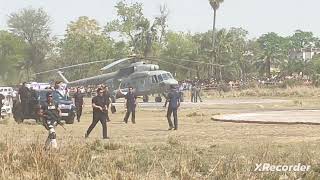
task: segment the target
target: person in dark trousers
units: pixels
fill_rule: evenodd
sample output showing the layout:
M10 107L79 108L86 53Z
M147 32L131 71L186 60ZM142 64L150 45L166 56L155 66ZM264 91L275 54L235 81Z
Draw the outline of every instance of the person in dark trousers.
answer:
M167 112L167 118L169 126L169 129L167 130L173 130L171 129L177 130L178 128L178 122L177 111L180 106L180 97L179 93L176 89L174 85L171 85L170 90L171 88L171 90L168 95L166 101L170 103L169 104ZM172 124L171 117L172 113L173 114L174 120L174 125Z
M35 110L39 102L38 101L38 94L35 89L31 86L30 88L30 92L29 105L29 113L30 111L32 115L33 114L37 112Z
M20 87L18 92L19 98L19 100L21 104L22 108L22 112L24 116L28 115L29 113L29 107L28 103L30 94L30 90L26 87L26 82L23 82L22 87Z
M80 91L80 87L77 87L77 91L74 95L74 101L76 108L77 121L80 122L80 119L81 117L84 104L84 96Z
M201 84L198 84L196 87L196 102L198 97L201 103L202 102L201 95Z
M109 137L107 135L107 128L106 117L106 113L107 107L106 102L103 96L104 91L103 90L102 88L98 88L97 91L97 96L93 97L92 99L93 115L93 119L92 123L88 129L85 135L85 137L86 139L99 121L100 121L102 125L103 131L103 139L109 139Z
M43 119L43 124L47 130L48 130L49 134L45 143L45 149L48 150L51 148L57 149L58 147L58 145L56 139L56 133L55 128L59 123L62 127L63 126L60 120L61 115L61 111L58 106L53 100L52 92L49 92L46 94L47 100L40 105L40 109L39 114Z
M191 102L195 102L193 103L197 102L196 91L196 87L193 83L191 89Z
M106 116L107 122L110 122L111 121L108 114L108 110L110 105L112 101L111 100L111 95L107 86L103 86L104 93L103 97L104 96L106 103L107 107Z
M128 119L131 113L132 113L131 120L133 124L137 123L135 121L135 112L137 103L136 98L137 98L134 92L133 93L133 88L131 87L129 87L129 91L125 96L126 101L125 104L127 110L126 114L124 118L124 122L127 123L128 123Z
M3 106L3 102L2 102L5 98L3 94L0 94L0 119L2 119L1 109Z

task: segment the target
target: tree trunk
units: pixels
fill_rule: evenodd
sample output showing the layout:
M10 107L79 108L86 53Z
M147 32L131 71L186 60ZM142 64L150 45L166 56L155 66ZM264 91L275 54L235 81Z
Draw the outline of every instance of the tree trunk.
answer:
M215 34L216 18L216 10L214 9L213 25L212 34L212 56L211 63L214 64L215 60L215 52L214 54L215 50L214 52L215 44ZM215 66L211 65L211 76L213 76L214 72L214 67Z
M271 59L268 57L266 61L266 74L269 79L271 76Z

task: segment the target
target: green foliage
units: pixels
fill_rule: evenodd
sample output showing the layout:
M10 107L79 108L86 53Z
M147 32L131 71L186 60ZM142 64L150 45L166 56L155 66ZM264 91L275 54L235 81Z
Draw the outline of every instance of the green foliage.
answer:
M42 9L37 9L27 8L15 13L10 14L7 24L11 31L18 36L24 39L28 46L27 52L28 56L23 64L23 65L27 71L27 76L29 80L30 72L31 70L35 70L39 71L45 67L44 61L47 54L51 50L50 27L50 18L48 14Z
M0 31L0 65L1 63L0 70L0 82L2 81L3 85L4 84L18 83L20 78L21 78L19 71L23 71L23 66L20 66L21 63L23 63L26 57L26 53L25 51L27 47L26 43L20 38L13 34L9 32L5 31Z
M75 64L112 58L119 55L119 51L125 52L126 47L122 42L116 43L110 38L104 35L101 30L102 29L99 25L96 20L83 16L84 17L79 17L77 21L72 22L68 25L67 32L64 39L59 43L60 50L59 54L60 58L59 64L56 64L57 67L65 66ZM90 76L95 75L97 68L102 65L100 64L86 68L80 68L68 73L67 76L73 80ZM117 51L113 50L117 48Z

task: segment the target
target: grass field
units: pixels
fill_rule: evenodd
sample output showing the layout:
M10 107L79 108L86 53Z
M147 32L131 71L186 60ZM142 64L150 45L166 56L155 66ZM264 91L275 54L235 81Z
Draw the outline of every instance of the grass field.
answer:
M183 108L179 111L179 131L167 131L168 126L166 118L166 111L162 108L138 108L136 124L123 124L124 109L122 104L117 106L118 112L110 116L112 121L108 126L108 133L111 140L102 140L102 131L99 123L88 139L84 139L84 134L91 122L91 107L87 105L81 122L65 126L67 130L57 127L57 137L60 148L54 151L44 151L43 147L47 134L46 130L32 121L27 121L22 124L17 124L11 119L0 121L0 179L120 179L182 179L186 180L193 179L320 179L320 126L300 125L273 125L226 123L211 121L211 115L238 112L248 112L279 109L320 109L320 99L316 97L302 98L298 96L285 103L255 104L240 104L212 105L203 107ZM283 164L288 165L302 164L311 165L311 170L307 172L254 172L257 163Z

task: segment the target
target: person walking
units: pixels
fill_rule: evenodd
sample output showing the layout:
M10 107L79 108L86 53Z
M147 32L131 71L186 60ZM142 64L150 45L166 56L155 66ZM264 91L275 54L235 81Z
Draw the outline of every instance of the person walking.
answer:
M74 95L74 101L76 108L77 121L80 122L80 119L82 115L82 111L84 106L84 95L85 94L81 93L80 87L77 87L77 90L75 94Z
M177 111L180 106L180 96L176 89L174 85L171 85L170 89L171 89L167 97L167 102L168 100L169 104L167 112L167 118L169 126L169 129L167 130L173 130L171 129L177 130L178 128L178 118ZM174 120L174 124L172 124L171 117L172 113L173 114Z
M97 91L97 96L93 97L92 100L93 116L93 120L86 133L85 134L85 138L87 138L90 134L91 132L99 121L102 125L103 131L103 139L109 139L109 137L107 135L107 130L106 113L107 107L105 99L103 96L104 91L103 90L102 88L98 88Z
M45 145L45 149L47 150L52 149L50 148L57 149L58 148L58 144L56 138L56 133L55 128L59 123L62 127L63 126L60 120L61 115L61 111L59 108L58 104L56 104L53 100L52 92L48 92L46 95L47 100L40 105L40 109L39 113L40 117L42 117L43 124L48 131L49 134L46 140Z
M135 121L135 112L137 103L136 98L137 98L134 92L133 93L133 88L131 87L129 87L129 91L125 96L126 101L125 104L127 110L126 114L124 118L124 122L127 123L128 123L128 119L130 115L131 114L132 114L131 119L131 120L133 124L137 123Z
M106 102L105 102L107 106L106 115L107 122L110 122L111 121L108 114L108 110L112 101L111 100L111 94L110 94L108 86L103 86L104 93L103 95Z

